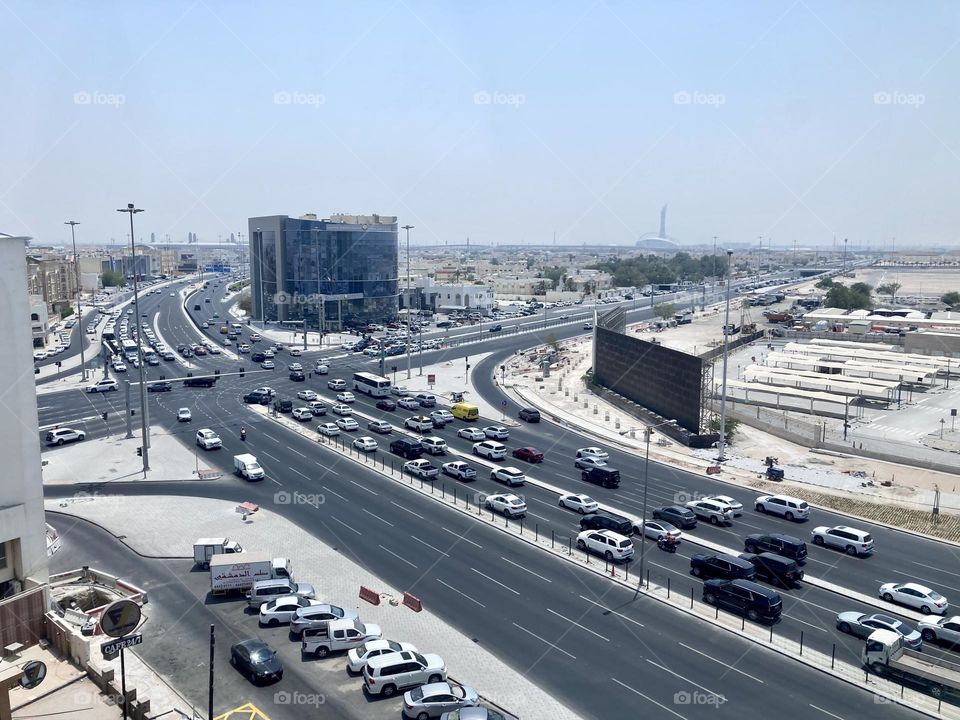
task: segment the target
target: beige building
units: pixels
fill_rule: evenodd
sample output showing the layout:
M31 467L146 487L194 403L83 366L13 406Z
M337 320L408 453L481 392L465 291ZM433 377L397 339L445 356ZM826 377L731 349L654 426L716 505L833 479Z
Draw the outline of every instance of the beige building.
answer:
M499 275L493 279L493 286L497 299L504 300L525 300L537 295L542 295L554 288L554 283L551 279L538 277L532 274Z
M26 273L28 294L42 296L47 305L48 315L52 316L59 315L63 307L72 305L76 297L77 289L77 277L76 267L71 256L44 250L35 251L28 248L26 258Z

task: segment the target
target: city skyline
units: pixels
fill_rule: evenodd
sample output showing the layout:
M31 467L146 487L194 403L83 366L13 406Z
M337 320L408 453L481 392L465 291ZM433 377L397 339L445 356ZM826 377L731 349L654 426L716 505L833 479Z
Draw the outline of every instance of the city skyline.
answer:
M952 201L959 159L958 102L952 87L958 57L951 8L784 2L731 10L705 4L653 7L494 4L482 11L422 4L327 7L291 3L261 15L255 8L218 3L108 8L14 2L0 10L12 32L4 88L19 106L3 115L8 152L0 172L0 228L47 245L66 242L63 219L76 218L78 245L124 242L123 220L113 211L131 200L144 209L142 236L177 242L193 231L207 244L243 229L245 217L275 213L382 213L417 226L412 242L424 247L471 241L479 245L553 245L633 246L665 203L670 203L671 233L684 244L708 244L715 234L728 243L825 246L837 235L871 247L953 246L959 217ZM333 28L316 51L316 27Z

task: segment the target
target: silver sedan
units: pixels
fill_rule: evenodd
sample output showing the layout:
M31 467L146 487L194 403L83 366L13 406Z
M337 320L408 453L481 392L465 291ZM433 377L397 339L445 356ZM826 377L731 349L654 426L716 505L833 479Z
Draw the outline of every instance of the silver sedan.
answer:
M919 649L922 644L922 636L920 632L903 622L887 615L879 614L864 614L857 612L843 612L838 614L836 624L837 628L842 632L866 639L874 630L881 629L896 632L903 636L905 645L912 649Z
M471 687L457 685L446 682L426 684L405 693L403 700L403 717L427 720L431 718L437 718L446 713L462 708L476 706L479 702L478 692Z

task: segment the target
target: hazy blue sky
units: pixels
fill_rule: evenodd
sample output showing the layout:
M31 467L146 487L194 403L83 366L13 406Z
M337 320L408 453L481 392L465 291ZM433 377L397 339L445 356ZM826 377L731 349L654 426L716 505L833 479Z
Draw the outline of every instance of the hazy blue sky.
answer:
M78 238L89 243L124 237L126 218L114 211L132 201L148 211L137 217L137 235L183 240L193 230L206 242L245 229L248 215L348 212L394 214L414 226L414 242L551 243L597 242L627 244L656 227L660 207L669 201L669 233L680 241L755 242L760 234L778 244L830 243L834 234L862 244L954 244L958 235L960 2L444 2L56 2L6 2L0 3L3 37L0 191L0 231L33 235L38 243L58 243L69 236L63 220L79 220Z

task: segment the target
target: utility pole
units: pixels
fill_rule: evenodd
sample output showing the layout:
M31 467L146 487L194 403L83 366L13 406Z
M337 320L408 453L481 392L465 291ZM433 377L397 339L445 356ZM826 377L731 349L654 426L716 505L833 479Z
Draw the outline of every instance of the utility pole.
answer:
M406 231L406 251L407 269L406 273L407 277L406 283L407 295L407 320L408 336L406 344L407 366L407 380L411 379L412 374L411 369L411 355L410 348L411 340L409 330L410 306L412 305L410 291L411 291L410 276L410 235L409 231L415 227L409 224L401 227Z
M143 333L138 330L137 350L141 406L142 463L144 474L150 469L148 454L149 447L146 390L144 371L144 361L142 347L142 337ZM133 203L129 203L126 208L117 210L117 212L129 213L131 245L131 252L134 269L133 276L134 306L138 324L142 321L139 307L138 276L135 249L133 215L144 211L136 208Z
M75 280L77 287L76 291L77 311L77 322L80 348L81 370L81 380L86 382L87 376L84 354L84 341L86 336L83 330L83 323L81 301L81 275L79 265L79 260L76 248L75 235L75 227L79 222L70 220L63 223L71 226L71 232L74 258L75 268Z
M727 249L727 276L725 322L723 332L723 351L722 374L721 405L720 432L718 462L725 462L726 438L725 434L726 408L726 399L729 337L730 299L732 280L732 257L733 251Z

